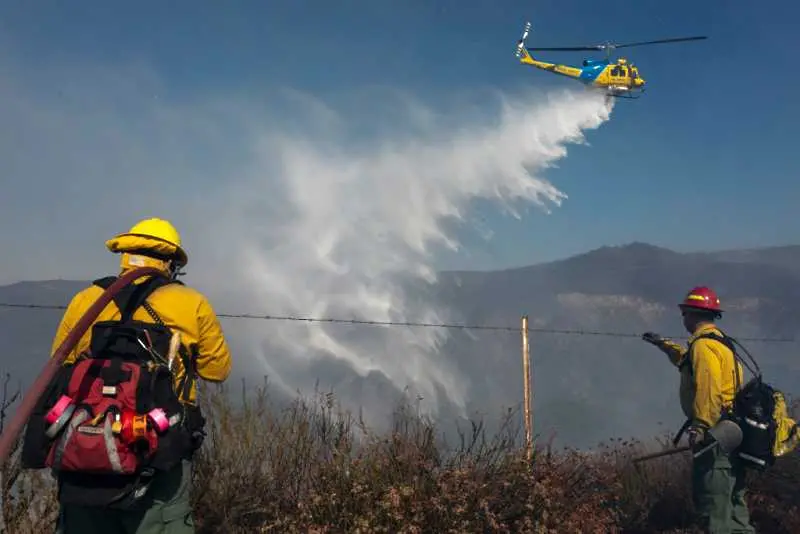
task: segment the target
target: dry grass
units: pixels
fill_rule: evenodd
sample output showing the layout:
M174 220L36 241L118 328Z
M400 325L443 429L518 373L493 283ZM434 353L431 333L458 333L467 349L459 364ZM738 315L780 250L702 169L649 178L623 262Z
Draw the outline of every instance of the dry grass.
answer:
M528 464L519 448L513 413L506 413L506 423L497 435L488 438L478 422L452 448L438 438L435 426L405 404L396 411L392 431L377 435L349 414L339 410L330 394L280 407L269 399L266 385L237 407L222 387L202 395L209 424L207 440L196 461L194 496L198 533L424 533L522 532L527 533L598 533L693 532L687 457L675 456L635 465L630 458L654 447L640 443L614 441L592 453L539 445L533 461ZM16 453L2 473L3 532L19 534L52 532L57 508L48 472L20 472ZM800 533L800 458L795 454L764 475L751 475L749 502L759 533Z

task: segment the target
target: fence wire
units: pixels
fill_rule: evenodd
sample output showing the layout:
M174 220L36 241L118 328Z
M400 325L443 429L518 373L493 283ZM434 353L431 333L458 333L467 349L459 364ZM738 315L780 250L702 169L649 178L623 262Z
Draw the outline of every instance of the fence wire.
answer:
M257 320L360 325L377 326L400 327L441 328L449 329L512 332L517 334L521 333L521 326L477 324L441 323L386 321L354 319L330 317L308 317L284 315L237 313L218 313L217 317L231 319L244 319ZM584 336L598 336L624 338L641 338L642 333L618 332L594 330L529 327L526 331L533 333ZM66 310L66 305L48 305L13 303L0 302L0 308ZM739 341L772 343L797 343L795 338L736 337ZM674 339L687 339L687 336L670 336Z

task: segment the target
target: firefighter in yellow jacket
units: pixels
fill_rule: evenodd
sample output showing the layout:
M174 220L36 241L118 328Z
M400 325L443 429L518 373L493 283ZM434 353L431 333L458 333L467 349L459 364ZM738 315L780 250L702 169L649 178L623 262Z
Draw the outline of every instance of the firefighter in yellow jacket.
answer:
M719 299L712 289L705 287L694 287L679 306L682 313L684 326L689 333L689 349L651 332L645 333L643 339L661 349L680 372L680 403L688 422L689 443L698 449L706 439L706 432L718 422L724 411L731 410L734 396L742 384L743 369L731 350L719 340L700 337L705 334L723 335L714 322L723 315ZM738 458L724 454L718 447L693 460L692 471L693 501L705 531L713 534L730 533L754 533L745 499L745 471Z
M173 471L161 474L159 479L153 479L142 507L136 510L118 510L62 504L58 532L64 534L118 533L135 534L157 533L164 534L192 534L194 530L190 500L191 462L187 459ZM160 287L148 297L147 302L169 329L180 334L180 343L195 355L193 363L194 373L198 378L214 382L224 381L232 369L231 355L220 324L207 298L200 292L183 284L175 283ZM140 221L128 231L107 241L106 246L110 251L121 254L122 273L138 267L155 267L173 280L188 262L188 257L182 246L180 235L169 221L154 218ZM53 354L79 319L104 291L101 287L92 284L73 297L58 327L52 347ZM64 361L68 365L90 348L90 327ZM94 322L119 319L121 313L114 303L109 303ZM146 309L138 308L133 315L134 320L154 322ZM176 358L174 373L176 385L185 373L181 360ZM188 404L196 404L196 389L192 383Z

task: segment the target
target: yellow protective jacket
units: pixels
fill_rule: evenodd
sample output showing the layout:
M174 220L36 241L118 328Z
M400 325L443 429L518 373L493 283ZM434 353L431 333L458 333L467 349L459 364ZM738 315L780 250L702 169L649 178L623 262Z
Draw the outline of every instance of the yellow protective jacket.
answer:
M706 428L712 427L719 419L723 408L732 408L733 398L738 390L743 384L744 377L742 365L726 345L714 339L696 339L702 334L713 333L721 336L721 331L713 325L704 325L694 332L687 342L692 346L691 355L684 346L666 339L661 349L668 355L670 360L680 370L680 401L683 412L693 425Z
M181 284L170 284L159 288L148 297L147 301L161 318L165 325L174 331L180 331L181 342L191 353L196 349L197 357L195 363L197 376L208 381L221 382L229 376L232 365L230 352L218 319L207 298L197 290ZM51 357L77 322L85 312L100 296L104 290L100 287L93 285L84 289L74 296L67 308L59 325L52 346ZM70 353L66 354L65 363L70 365L82 353L90 348L91 325ZM109 320L119 320L122 315L112 300L101 312L95 322ZM141 306L133 315L133 319L153 323L153 318ZM173 369L176 388L185 371L179 357ZM188 397L191 403L196 403L196 386L194 383ZM140 278L133 283L140 283L147 278Z

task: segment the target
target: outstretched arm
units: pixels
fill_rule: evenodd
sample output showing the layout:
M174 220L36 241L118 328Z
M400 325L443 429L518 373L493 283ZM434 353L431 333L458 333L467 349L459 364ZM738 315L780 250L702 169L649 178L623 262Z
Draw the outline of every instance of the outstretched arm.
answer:
M654 345L667 355L671 363L678 368L687 356L687 349L681 345L671 340L664 338L657 334L652 332L648 332L642 335L643 340Z

